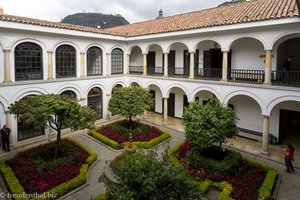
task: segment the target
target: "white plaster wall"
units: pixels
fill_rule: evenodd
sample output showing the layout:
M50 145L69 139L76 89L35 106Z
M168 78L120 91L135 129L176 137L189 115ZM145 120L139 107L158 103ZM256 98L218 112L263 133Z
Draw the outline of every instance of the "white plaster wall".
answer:
M202 42L198 45L199 53L199 69L203 69L204 65L204 51L207 50L214 48L220 48L220 47L216 42L212 41L204 41L206 42Z
M155 112L162 113L163 113L162 108L163 107L162 103L163 99L162 94L159 90L154 90L156 91L155 102Z
M156 67L163 67L163 62L162 64L163 58L163 54L162 50L159 46L155 45L156 46L152 46L149 50L150 51L155 51L155 63Z
M238 96L233 98L233 99L229 101L229 104L233 104L234 108L235 112L236 110L238 120L237 121L237 127L245 129L255 131L261 133L262 133L263 129L263 118L261 110L256 102L252 99L248 97L244 96Z
M0 101L0 130L2 128L5 123L6 125L6 118L4 110L5 110L4 107Z
M171 93L175 93L175 117L181 118L183 113L183 95L185 94L181 89L177 88L173 88L171 91Z
M4 54L1 48L0 53L0 82L1 84L4 80Z
M173 45L172 46L170 50L175 50L175 67L178 68L183 68L184 61L183 57L184 53L184 50L187 50L187 46L186 48L183 44L179 44L177 43Z
M143 66L143 56L141 50L138 48L133 48L133 49L130 55L130 64L128 65L133 66Z
M237 69L258 70L263 70L265 65L264 62L264 57L260 57L260 55L265 55L265 52L261 43L258 41L254 39L248 38L244 38L236 41L235 42L231 48L232 52L231 61L232 61L231 66L232 69Z

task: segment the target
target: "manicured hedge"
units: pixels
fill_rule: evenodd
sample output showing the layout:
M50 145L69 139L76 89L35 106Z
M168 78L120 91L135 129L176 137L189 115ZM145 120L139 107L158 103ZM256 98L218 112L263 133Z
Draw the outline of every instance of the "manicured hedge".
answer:
M266 198L271 196L271 193L275 183L276 179L278 173L277 170L270 166L253 160L247 160L251 165L262 167L267 173L266 177L260 189L259 190L259 200ZM233 188L232 187L229 183L225 181L219 182L213 182L209 180L207 180L200 182L194 181L194 182L198 187L200 191L204 194L208 191L209 187L213 186L222 190L219 197L220 200L233 200L230 196L231 192ZM168 158L173 164L178 165L180 164L176 157L173 155L180 147L183 143L181 143L170 149L167 151Z
M72 190L78 187L86 182L87 175L89 166L97 159L97 154L96 154L92 151L74 140L70 138L63 138L69 140L78 145L90 154L90 155L86 160L86 164L82 165L80 169L80 174L72 179L53 188L47 191L42 194L40 194L41 198L32 198L33 200L38 199L42 199L44 200L56 198L63 195ZM0 164L0 170L3 175L6 182L12 194L25 194L25 192L21 184L20 184L13 171L10 167L5 164L5 162L1 161ZM27 200L30 198L22 198L24 197L16 198L16 197L13 199L20 200Z
M166 140L172 136L167 132L162 130L162 134L158 137L146 142L136 142L138 141L131 142L134 144L139 148L149 149ZM88 136L89 135L101 142L115 149L120 149L121 147L121 146L125 145L130 142L125 142L121 144L118 143L102 135L95 130L89 130L88 132Z

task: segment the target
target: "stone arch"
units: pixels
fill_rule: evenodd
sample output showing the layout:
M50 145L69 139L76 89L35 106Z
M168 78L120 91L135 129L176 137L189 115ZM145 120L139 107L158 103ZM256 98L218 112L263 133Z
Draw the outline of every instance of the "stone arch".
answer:
M101 49L103 53L103 55L106 51L105 47L97 43L91 43L93 44L88 44L90 45L86 46L84 51L87 53L88 49L90 49L92 47L97 47Z
M109 95L112 91L113 89L116 85L121 85L122 87L126 87L126 84L122 81L116 81L112 83L109 87L107 91L108 93L109 91Z
M165 96L167 95L164 95L164 91L162 87L159 83L151 81L152 82L148 82L145 86L145 88L149 88L152 84L153 85L159 88L161 93L162 93L163 96Z
M169 85L165 91L164 96L164 97L168 97L172 89L172 88L176 88L176 87L180 89L187 95L188 100L189 102L191 98L189 93L188 91L183 85L175 83L176 84L173 84Z
M219 40L215 39L205 39L203 40L202 40L196 43L193 48L193 50L192 48L193 52L197 52L196 51L199 45L204 43L207 42L213 42L220 46L220 48L222 48L221 43Z
M26 96L30 95L34 95L49 94L49 92L42 88L34 87L32 88L27 88L22 90L15 94L13 98L12 97L12 102L18 101L19 100Z
M183 46L188 50L189 50L188 45L186 43L182 42L174 42L170 44L167 48L167 52L169 52L171 50L172 46L177 45Z
M272 111L275 106L283 102L289 101L293 101L300 102L300 98L299 96L287 95L289 96L280 97L273 100L268 104L266 110L265 114L268 116L270 116Z
M126 50L123 46L117 45L113 46L112 49L111 47L109 51L110 55L111 53L114 49L121 49L123 53L123 56L126 52Z
M139 48L142 53L143 53L143 51L142 47L141 47L138 45L133 45L129 47L127 51L127 54L131 54L132 50L135 48Z
M240 36L232 39L230 43L228 44L229 45L224 48L227 50L228 50L232 47L235 42L241 39L252 39L258 41L263 47L265 49L267 48L267 44L266 46L265 41L258 37L250 35L243 35L245 36Z
M291 39L295 37L300 37L300 32L292 31L294 32L286 32L282 34L281 34L274 38L270 44L270 46L271 48L269 49L273 49L278 48L279 45L285 41Z
M153 47L159 47L163 53L163 47L161 45L157 44L151 44L146 47L146 51L144 52L148 53L152 46Z
M196 88L191 94L191 100L195 100L197 93L203 91L207 91L211 93L218 99L221 101L221 96L218 91L217 91L210 87L198 87L200 88Z
M85 96L83 96L83 93L80 88L75 85L66 84L58 88L55 92L55 94L60 94L64 92L69 90L70 91L74 92L75 93L78 100L82 98L85 98Z
M224 106L225 105L228 105L229 100L236 96L245 96L249 97L255 101L259 106L261 111L263 112L261 113L265 113L266 108L264 103L263 102L258 96L253 93L245 91L239 90L232 92L225 97L223 101Z
M57 48L62 45L69 45L73 47L73 49L74 47L76 51L76 55L78 54L79 56L80 50L80 49L78 45L76 43L68 41L60 41L62 42L55 43L52 48L54 55L55 58L55 53Z
M138 85L138 86L142 87L142 86L141 82L135 79L131 79L133 80L130 80L128 86Z
M1 94L0 96L0 104L2 104L3 108L6 109L9 107L9 103Z

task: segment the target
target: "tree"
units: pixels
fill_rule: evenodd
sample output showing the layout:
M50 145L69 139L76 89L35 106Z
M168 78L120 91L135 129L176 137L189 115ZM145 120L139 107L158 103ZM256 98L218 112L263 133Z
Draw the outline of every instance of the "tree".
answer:
M204 148L210 146L214 143L219 143L221 148L222 141L223 143L226 138L232 138L238 133L238 129L236 125L236 121L237 119L235 111L228 107L224 107L217 99L214 98L209 100L207 104L203 105L196 102L191 103L185 110L182 119L185 126L185 132L189 140L193 143L199 145Z
M125 118L129 119L130 123L130 129L132 129L132 118L136 116L144 113L144 111L148 110L152 107L154 103L151 95L148 90L138 86L132 86L130 87L119 87L115 88L112 97L109 102L108 109L110 112L124 116Z
M94 127L94 123L96 119L96 114L93 110L88 107L81 106L76 99L64 95L44 94L46 95L29 96L25 97L18 101L17 101L9 107L10 113L15 114L15 117L19 118L22 122L24 126L34 125L35 128L43 128L49 126L57 132L57 144L59 144L61 137L61 131L64 126L68 126L73 130L77 130L86 128L90 128ZM58 149L56 149L55 158L57 157L57 153Z
M107 180L104 181L106 186L106 192L109 198L117 200L139 199L148 200L186 200L201 199L201 195L199 189L192 183L191 179L187 176L182 167L172 165L167 159L161 160L157 160L153 153L149 153L145 155L140 153L135 153L133 154L125 154L123 166L118 174L117 183Z

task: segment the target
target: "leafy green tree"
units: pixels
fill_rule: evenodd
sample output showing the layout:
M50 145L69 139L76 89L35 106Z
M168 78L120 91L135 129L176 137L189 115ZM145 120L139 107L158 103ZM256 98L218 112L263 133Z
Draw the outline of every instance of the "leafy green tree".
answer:
M106 188L106 192L109 198L116 200L188 200L201 199L201 195L199 189L194 185L192 181L185 173L182 167L172 165L167 159L163 160L157 160L155 156L151 153L146 155L139 153L135 153L133 154L125 154L124 164L117 177L117 183L107 180L105 182Z
M116 87L109 102L108 109L111 112L115 114L119 114L123 116L128 119L129 119L130 123L130 129L132 129L132 118L136 116L144 113L144 111L149 110L154 104L154 102L150 93L147 89L137 86L132 86L130 87Z
M207 104L203 105L196 102L191 103L185 110L182 119L183 123L185 126L185 132L189 140L193 143L199 145L204 148L211 146L214 143L219 143L221 148L222 141L223 142L228 138L232 138L238 133L238 129L236 125L236 121L237 119L235 111L228 107L224 107L217 99L213 98L208 101Z
M61 132L62 128L66 126L71 128L73 130L77 130L86 128L90 128L94 127L94 123L96 119L96 114L93 110L88 107L81 106L76 99L64 95L44 94L46 95L29 96L25 97L18 101L17 101L9 107L10 112L20 119L24 125L24 126L28 126L32 125L36 128L43 128L49 126L57 132L57 144L59 144L61 137ZM57 149L56 152L57 155Z

